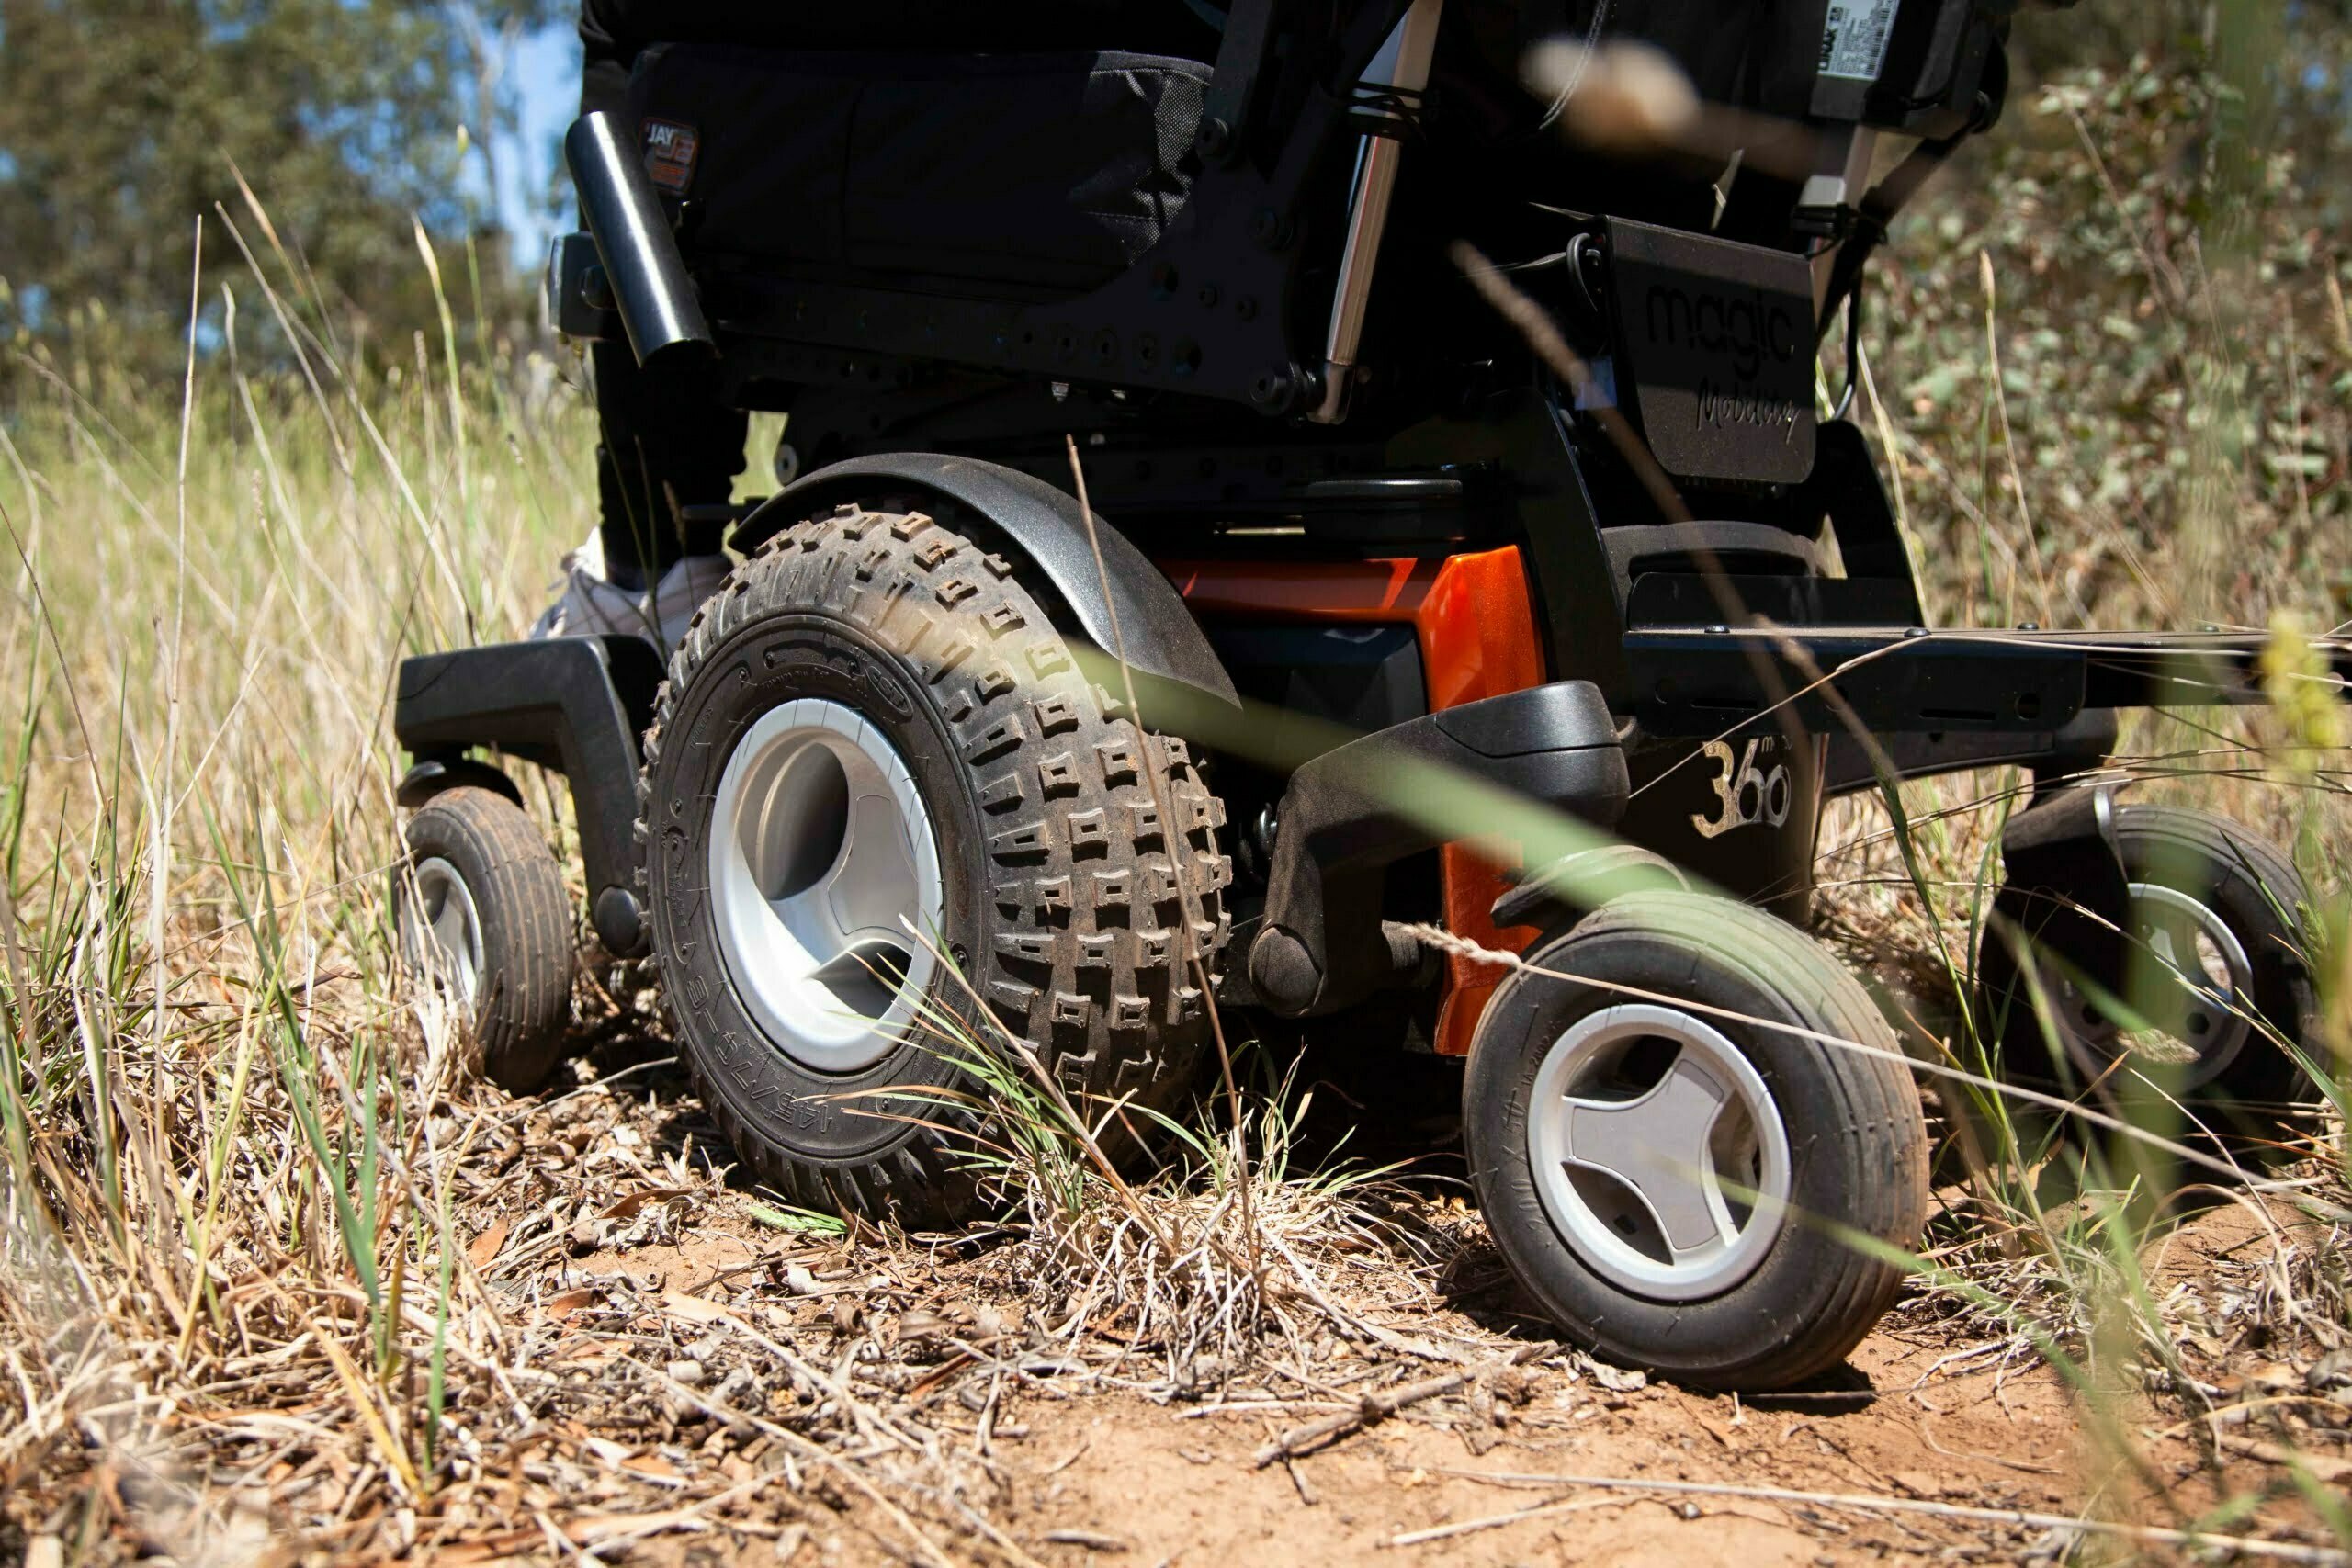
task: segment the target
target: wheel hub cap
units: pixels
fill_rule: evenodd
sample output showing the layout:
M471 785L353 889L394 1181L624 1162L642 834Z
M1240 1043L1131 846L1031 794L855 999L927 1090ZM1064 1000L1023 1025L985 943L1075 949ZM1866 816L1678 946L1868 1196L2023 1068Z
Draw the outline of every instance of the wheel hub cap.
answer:
M469 1005L478 1001L485 961L480 915L469 888L451 863L435 855L420 861L412 871L415 897L406 914L407 945L412 962L420 971Z
M929 944L938 940L944 911L939 859L930 823L910 773L894 747L856 711L831 701L801 698L767 712L748 728L723 771L714 805L707 858L716 926L728 973L748 1012L770 1039L798 1065L824 1073L854 1073L874 1065L899 1043L938 964Z
M1791 1183L1788 1139L1778 1107L1758 1072L1726 1037L1699 1018L1661 1006L1626 1003L1580 1019L1552 1044L1538 1069L1530 1111L1530 1153L1536 1190L1552 1221L1582 1260L1615 1283L1638 1294L1668 1301L1697 1300L1730 1289L1759 1264L1784 1222Z
M2199 1089L2223 1075L2253 1032L2248 1015L2252 998L2251 964L2242 942L2216 912L2188 893L2158 884L2130 884L2132 990L2151 993L2132 1005L2154 1029L2127 1036L2098 1001L2062 976L2058 983L2056 1007L2075 1067L2090 1079L2100 1077L2124 1052L2179 1066L2178 1087L2184 1090Z

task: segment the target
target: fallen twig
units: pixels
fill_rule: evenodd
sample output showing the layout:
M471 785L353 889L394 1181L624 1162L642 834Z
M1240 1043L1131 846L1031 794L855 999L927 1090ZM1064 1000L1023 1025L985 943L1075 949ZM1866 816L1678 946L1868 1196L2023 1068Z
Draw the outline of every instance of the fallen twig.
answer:
M1385 1544L1391 1547L1405 1547L1502 1527L1523 1520L1600 1508L1626 1506L1644 1499L1585 1498L1544 1504L1524 1509L1406 1532L1394 1537Z
M2290 1466L2301 1464L2319 1482L2332 1485L2352 1483L2352 1461L2300 1452L2277 1443L2231 1435L2219 1435L2216 1439L2221 1447L2230 1452L2264 1462Z
M2128 1524L2050 1513L1858 1494L1827 1493L1733 1483L1492 1472L1442 1467L1433 1473L1508 1485L1612 1490L1722 1497L2008 1524L2032 1529L2075 1531L2146 1543L2218 1550L2282 1561L2352 1568L2352 1554L2339 1549L2265 1540L2164 1527ZM1572 1507L1573 1500L1566 1500L1447 1528L1450 1533L1508 1523ZM1393 1536L1386 1544L1398 1548L1438 1538L1428 1530Z
M1364 1393L1352 1408L1295 1427L1258 1450L1253 1460L1258 1468L1304 1453L1331 1438L1375 1423L1410 1405L1450 1392L1478 1378L1552 1354L1559 1347L1547 1341L1519 1347L1500 1359L1392 1389Z

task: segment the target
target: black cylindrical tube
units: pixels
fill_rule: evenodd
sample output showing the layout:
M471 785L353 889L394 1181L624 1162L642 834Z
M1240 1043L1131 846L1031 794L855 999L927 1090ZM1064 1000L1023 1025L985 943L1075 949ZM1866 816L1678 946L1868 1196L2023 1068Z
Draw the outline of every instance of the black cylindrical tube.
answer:
M715 343L662 209L619 118L603 111L581 116L565 135L565 152L587 227L593 235L630 345L640 364L650 363L657 355L711 349Z

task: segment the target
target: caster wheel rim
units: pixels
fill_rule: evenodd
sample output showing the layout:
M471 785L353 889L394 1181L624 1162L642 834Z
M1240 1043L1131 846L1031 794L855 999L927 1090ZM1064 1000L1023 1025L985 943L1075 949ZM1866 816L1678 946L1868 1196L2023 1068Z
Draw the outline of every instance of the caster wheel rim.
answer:
M752 723L725 765L714 800L707 862L716 929L725 966L748 1013L778 1049L803 1067L837 1075L862 1072L899 1047L938 964L931 947L943 929L945 897L934 834L910 772L890 741L851 707L812 697L783 704Z
M1649 1003L1612 1006L1577 1021L1550 1045L1535 1077L1529 1110L1529 1153L1537 1191L1550 1218L1580 1259L1617 1285L1652 1299L1683 1303L1719 1294L1737 1284L1763 1260L1785 1223L1792 1184L1788 1134L1781 1110L1755 1066L1722 1032L1695 1016Z
M2143 953L2180 980L2185 994L2177 1017L2164 1021L2169 1046L2148 1046L2150 1059L2179 1065L2178 1091L2199 1089L2225 1075L2255 1032L2247 1013L2253 991L2252 964L2243 942L2216 911L2188 893L2159 884L2132 882L2128 887L2135 962ZM2131 1050L2120 1027L2092 998L2063 976L2056 980L2053 1005L2073 1066L2090 1081L2110 1072L2118 1056Z
M421 973L469 1004L479 1002L482 974L486 968L481 919L470 888L452 863L436 855L420 860L411 871L415 897L405 910L406 945L411 963Z

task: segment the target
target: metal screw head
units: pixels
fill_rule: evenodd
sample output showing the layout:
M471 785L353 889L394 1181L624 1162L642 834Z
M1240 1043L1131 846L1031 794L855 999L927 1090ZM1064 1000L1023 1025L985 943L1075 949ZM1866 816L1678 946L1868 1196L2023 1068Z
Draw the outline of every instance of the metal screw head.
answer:
M608 276L601 265L592 265L582 271L577 283L581 300L591 309L601 311L614 310L616 304Z
M1264 413L1278 415L1287 412L1296 400L1298 392L1297 380L1288 367L1263 371L1253 380L1250 392L1250 401Z

